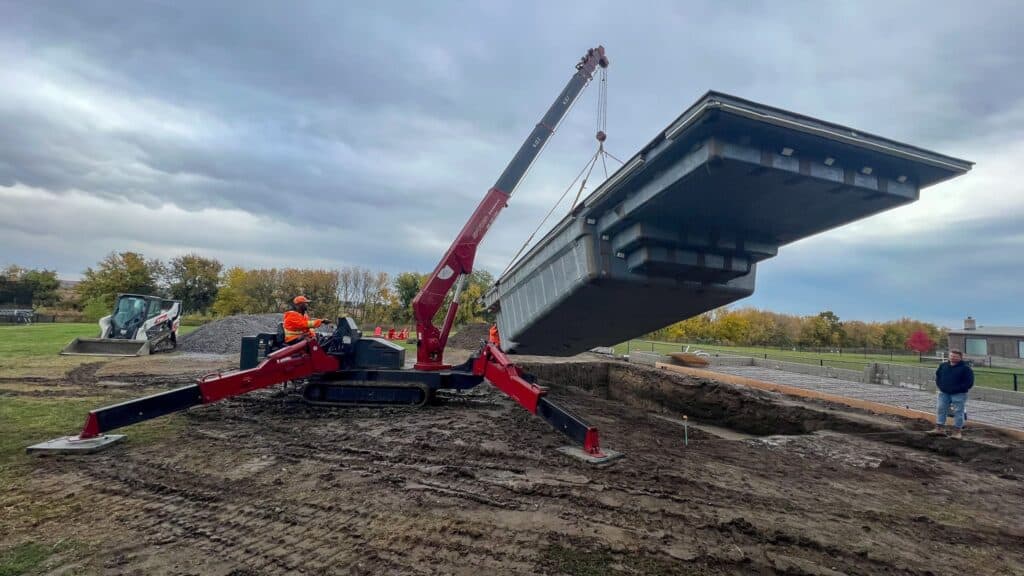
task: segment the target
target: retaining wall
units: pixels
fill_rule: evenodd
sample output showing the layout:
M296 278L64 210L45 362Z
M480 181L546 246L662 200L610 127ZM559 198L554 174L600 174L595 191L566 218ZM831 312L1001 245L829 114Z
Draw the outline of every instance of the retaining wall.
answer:
M856 382L867 383L871 381L870 366L863 370L851 370L817 365L752 358L752 365L760 367L815 376L839 379Z
M642 365L653 366L657 363L672 363L672 359L668 356L653 352L632 351L629 355L629 362Z
M889 364L870 364L873 371L872 383L929 391L935 391L934 379L936 367L904 366Z
M709 358L711 365L726 366L755 366L754 359L755 358L738 356L713 356Z
M935 381L935 367L902 366L889 364L872 364L873 376L871 383L910 388L932 392L936 392ZM969 392L969 399L980 400L1011 405L1024 406L1024 393L976 386Z
M864 383L871 382L871 373L870 366L864 370L850 370L817 365L740 356L713 356L709 358L712 366L754 366L783 371Z

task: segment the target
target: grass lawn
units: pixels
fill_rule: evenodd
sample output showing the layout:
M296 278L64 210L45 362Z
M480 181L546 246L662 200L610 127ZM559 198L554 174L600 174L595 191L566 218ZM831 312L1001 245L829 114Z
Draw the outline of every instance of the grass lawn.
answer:
M101 394L71 398L56 398L10 397L0 396L0 484L12 480L10 473L31 461L24 451L27 446L59 436L72 434L81 429L86 415L91 410L121 398ZM129 442L146 442L178 428L183 424L175 417L166 417L132 425Z
M83 506L89 505L72 496L58 502L44 503L35 498L27 487L36 457L25 454L25 448L32 444L79 431L88 410L124 399L100 395L71 398L43 398L4 396L0 390L0 495L0 533L34 535L34 539L6 542L0 546L0 576L11 576L44 572L48 561L55 557L80 557L87 554L87 546L77 541L65 540L53 541L33 528L45 522L71 517ZM180 417L172 416L134 425L126 442L137 445L150 442L180 429L184 424Z
M95 324L40 324L28 326L0 326L0 376L5 379L0 390L0 522L0 534L23 534L29 539L0 542L0 576L45 573L47 564L56 558L79 557L87 554L87 545L67 540L52 541L42 534L36 533L34 527L45 521L73 516L78 506L89 505L74 497L43 504L27 488L36 457L27 455L24 450L29 445L57 437L76 433L80 429L89 410L127 399L126 394L137 395L128 391L89 387L79 388L81 396L63 397L37 397L20 393L38 387L31 381L19 382L18 378L36 376L59 378L68 370L81 364L102 361L94 357L74 357L58 356L59 349L76 336L96 336ZM176 432L184 426L184 420L177 415L132 425L127 442L139 446Z
M0 326L0 358L51 356L56 356L64 346L76 337L86 337L93 338L98 336L99 330L98 325L94 323L51 323L44 324ZM194 326L181 326L178 334L185 335L198 328Z
M54 437L73 433L80 428L88 410L119 400L102 389L83 390L81 397L47 398L5 394L0 389L0 485L15 479L19 469L30 462L23 449L28 445ZM59 351L74 337L95 337L98 331L95 323L54 323L23 326L0 326L0 376L14 379L30 376L60 377L67 370L84 363L92 363L103 360L95 357L59 356ZM167 418L133 426L131 441L143 441L156 436L176 425L176 418ZM195 327L180 327L183 334L192 331ZM20 384L13 382L9 385L15 387Z
M0 576L18 576L36 573L53 555L70 554L76 554L82 547L79 543L70 541L63 541L50 545L29 541L5 550L0 550Z
M820 365L852 370L861 370L870 363L903 364L917 366L937 366L933 363L922 363L915 355L861 354L837 354L781 350L774 348L768 348L698 344L689 344L690 350L701 350L711 353L756 357L791 362ZM1013 374L1018 372L1018 384L1024 389L1024 370L985 368L975 368L976 384L980 386L1004 389L1013 389ZM633 340L615 346L615 354L625 354L629 351L652 351L664 354L682 351L688 344L642 340Z

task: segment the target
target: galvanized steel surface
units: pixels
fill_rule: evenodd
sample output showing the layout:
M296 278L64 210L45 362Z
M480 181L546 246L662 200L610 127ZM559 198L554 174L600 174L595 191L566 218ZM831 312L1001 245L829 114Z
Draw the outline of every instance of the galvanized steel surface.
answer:
M775 256L780 246L918 199L920 188L969 171L971 163L813 119L711 91L669 126L570 213L500 279L484 300L498 311L498 322L506 348L532 354L569 355L630 338L748 296L753 293L757 262Z

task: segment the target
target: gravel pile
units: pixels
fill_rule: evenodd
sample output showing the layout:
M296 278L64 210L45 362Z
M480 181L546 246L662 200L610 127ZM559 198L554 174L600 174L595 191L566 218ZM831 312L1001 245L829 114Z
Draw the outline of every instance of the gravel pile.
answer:
M245 336L254 336L259 333L266 332L276 332L278 323L282 321L282 314L276 314L238 315L232 316L200 326L197 330L179 339L179 350L187 352L213 354L231 354L240 352L241 338Z
M479 348L482 341L486 341L489 336L489 325L485 323L466 324L455 334L449 338L447 346L460 349L469 350L475 350Z

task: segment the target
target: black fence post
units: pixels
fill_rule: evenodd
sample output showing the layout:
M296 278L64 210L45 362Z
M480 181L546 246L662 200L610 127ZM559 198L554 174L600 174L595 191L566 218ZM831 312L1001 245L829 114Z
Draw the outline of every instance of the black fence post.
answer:
M1019 391L1018 386L1018 378L1019 374L1015 373L1013 375L1013 390L1015 391Z
M819 366L823 367L823 359L819 359Z

